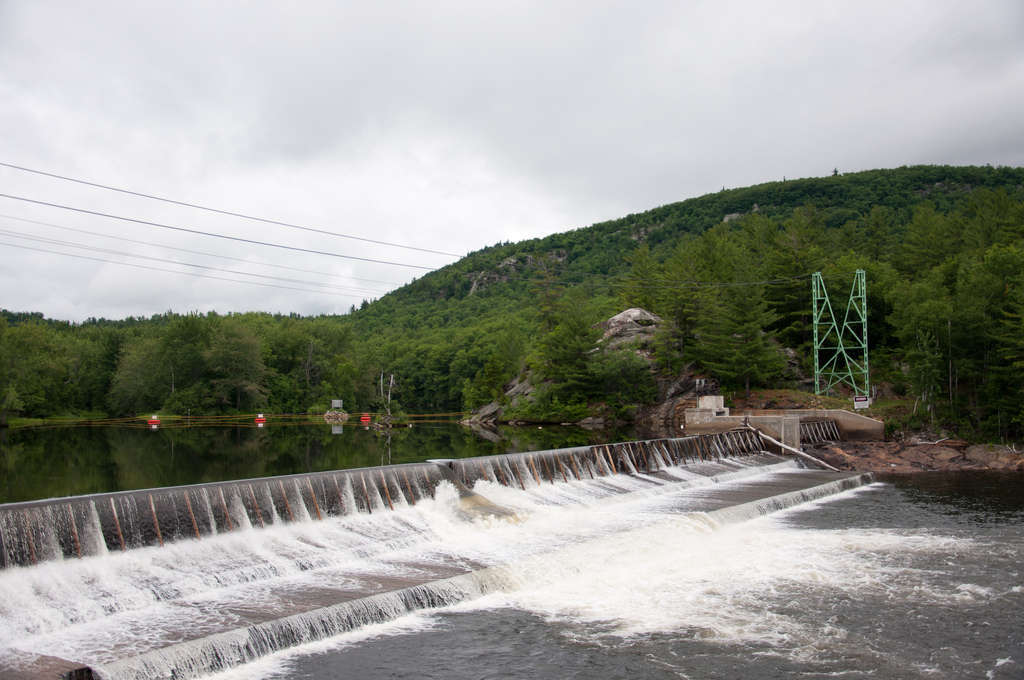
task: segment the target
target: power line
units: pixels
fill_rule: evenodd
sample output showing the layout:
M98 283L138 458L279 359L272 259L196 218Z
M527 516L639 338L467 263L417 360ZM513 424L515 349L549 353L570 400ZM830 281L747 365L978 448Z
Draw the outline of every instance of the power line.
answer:
M341 293L334 293L329 291L309 289L233 279L192 272L174 270L131 263L121 262L88 256L67 253L11 243L0 242L0 246L5 246L74 258L118 265L153 271L163 272L182 275L244 284L248 285L314 293L324 295L354 299L360 299L360 297Z
M137 255L121 251L56 239L52 239L25 234L8 230L0 229L0 233L17 238L56 245L133 258L154 261L207 270L279 281L351 291L361 293L378 293L378 291L298 279L294 279L227 269L152 256Z
M154 246L169 250L240 262L261 266L294 271L302 273L349 279L353 281L358 281L396 286L403 285L397 282L386 281L347 276L340 277L331 273L288 266L260 261L253 261L238 257L183 248L113 235L14 216L0 213L0 218L2 218L104 238L149 246ZM375 290L365 289L369 292L387 292L382 290Z
M463 257L458 254L377 240L271 219L246 214L163 197L70 177L0 161L0 166L21 171L88 186L191 208L243 219L316 233L381 245L452 257Z
M424 266L341 254L324 251L303 248L231 236L159 223L140 219L121 216L19 196L0 193L0 197L50 207L138 224L240 242L294 251L347 259L432 271L435 268Z
M807 274L801 276L778 279L755 281L740 281L736 282L718 281L679 281L670 283L638 282L641 288L679 289L701 287L735 287L769 285L782 285L808 279L813 275ZM612 282L613 286L621 288L632 284L626 281Z

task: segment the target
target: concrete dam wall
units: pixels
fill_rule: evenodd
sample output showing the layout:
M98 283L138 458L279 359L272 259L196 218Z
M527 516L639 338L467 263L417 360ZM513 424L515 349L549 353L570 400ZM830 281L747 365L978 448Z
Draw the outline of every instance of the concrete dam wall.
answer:
M535 483L589 479L614 474L652 473L669 466L749 454L765 448L756 432L736 431L716 434L454 460L438 464L427 462L110 493L0 505L0 568L30 565L49 560L99 555L246 529L360 513L391 511L398 505L414 505L424 497L433 497L436 486L444 480L467 487L481 478L524 489L528 480Z

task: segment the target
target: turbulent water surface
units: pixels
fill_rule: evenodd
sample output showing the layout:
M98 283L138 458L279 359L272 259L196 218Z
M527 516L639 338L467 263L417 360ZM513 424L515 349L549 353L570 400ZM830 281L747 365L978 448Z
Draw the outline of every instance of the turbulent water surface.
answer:
M959 475L896 479L810 501L839 490L839 482L772 455L746 454L663 467L655 473L595 474L601 458L571 459L560 469L528 458L473 483L475 491L513 516L471 513L451 482L387 500L373 494L371 508L318 520L310 515L254 527L236 506L233 530L123 551L103 549L81 558L61 558L0 571L0 668L43 668L48 656L88 663L106 677L137 678L224 665L240 632L256 630L280 650L208 678L505 678L735 678L739 677L948 678L1012 678L1024 676L1024 574L1024 496L1021 475ZM815 488L767 506L721 506L722 498L748 499L759 488ZM325 605L412 586L418 608L408 614L408 600L387 596L353 608L317 610ZM304 643L290 621L339 634ZM794 504L792 508L761 517L763 511Z
M606 542L591 544L532 575L522 587L428 614L418 614L273 656L245 670L216 676L220 679L250 677L320 679L341 677L542 678L1023 678L1024 672L1024 475L973 473L898 478L745 523L716 528L668 522L627 531Z

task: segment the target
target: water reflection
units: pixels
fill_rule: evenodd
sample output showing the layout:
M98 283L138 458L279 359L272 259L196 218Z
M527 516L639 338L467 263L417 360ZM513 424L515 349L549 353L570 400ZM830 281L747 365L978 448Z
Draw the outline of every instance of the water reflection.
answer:
M1001 514L1015 514L1024 516L1024 472L995 470L963 470L952 472L927 472L908 475L880 475L879 479L890 483L916 501L930 503L952 515L971 514L976 521L998 520Z
M0 503L43 498L380 465L422 461L429 458L456 458L601 443L632 438L633 433L625 430L592 432L570 427L507 427L479 433L455 424L428 424L382 430L324 424L268 424L264 429L250 426L161 428L155 431L140 428L90 427L0 430Z

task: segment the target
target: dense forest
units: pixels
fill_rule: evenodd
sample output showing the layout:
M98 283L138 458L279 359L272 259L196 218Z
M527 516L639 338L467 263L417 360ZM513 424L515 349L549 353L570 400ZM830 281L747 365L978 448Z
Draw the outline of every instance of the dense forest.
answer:
M382 371L397 376L396 400L409 412L461 411L502 397L505 385L526 374L539 388L511 415L532 420L574 420L598 411L624 417L657 397L657 382L691 369L716 378L726 388L806 385L811 363L810 274L822 270L833 294L845 298L855 269L867 270L872 382L884 390L916 399L918 416L973 438L1016 438L1024 427L1024 168L918 166L786 181L728 190L540 239L487 247L342 316L305 317L263 314L160 314L145 319L95 320L73 325L29 313L0 313L0 417L93 414L269 412L323 412L332 398L343 398L347 409L378 410L377 378ZM628 307L643 307L664 319L645 358L631 348L594 351L602 332L594 324Z

